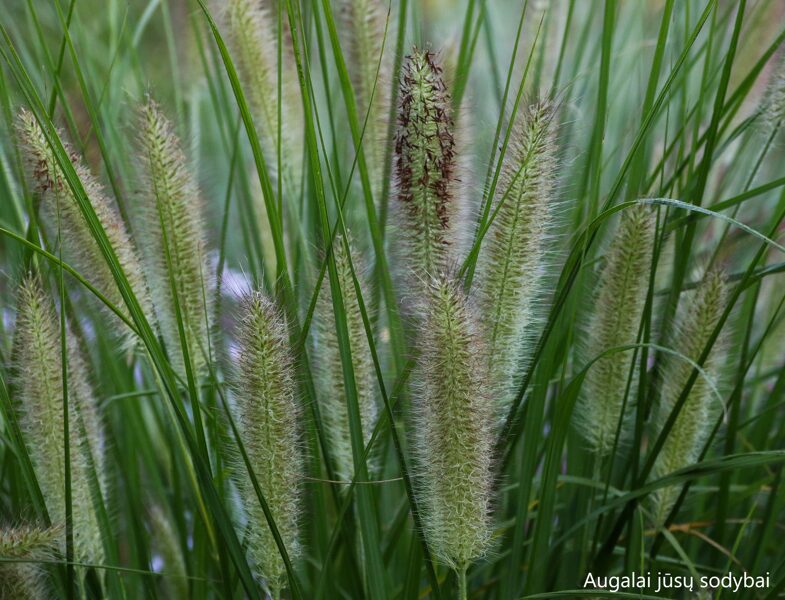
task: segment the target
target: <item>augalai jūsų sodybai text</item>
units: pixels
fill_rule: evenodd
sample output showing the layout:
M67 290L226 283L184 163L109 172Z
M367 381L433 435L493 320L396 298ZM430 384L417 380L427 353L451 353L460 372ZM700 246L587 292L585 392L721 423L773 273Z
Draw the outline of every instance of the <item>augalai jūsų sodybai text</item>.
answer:
M736 574L729 572L723 575L704 575L698 576L674 574L668 572L642 573L633 572L627 575L601 576L589 572L583 582L583 589L595 589L613 592L636 590L650 590L656 593L672 590L684 590L692 592L703 590L716 590L721 589L731 591L735 593L747 589L767 589L770 585L770 575L767 571L764 575L754 576L746 573Z

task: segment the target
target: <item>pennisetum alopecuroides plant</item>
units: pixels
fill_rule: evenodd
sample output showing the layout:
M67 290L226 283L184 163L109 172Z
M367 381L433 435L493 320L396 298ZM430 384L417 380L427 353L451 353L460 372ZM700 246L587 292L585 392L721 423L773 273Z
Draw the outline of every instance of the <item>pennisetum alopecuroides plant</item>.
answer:
M18 304L14 354L20 425L51 522L61 524L66 522L65 461L64 394L59 320L50 296L44 290L43 283L38 275L27 275L20 284L17 297ZM88 379L86 366L73 337L69 335L67 346L68 417L74 542L77 559L98 564L103 560L103 547L94 501L102 491L94 486L104 487L103 428Z
M661 431L678 401L694 369L722 316L727 296L727 285L721 271L713 270L708 272L677 313L675 326L670 345L680 356L668 354L663 361L661 376L662 386L659 405L655 418L657 433ZM717 417L723 409L716 390L725 353L725 336L721 333L716 340L675 421L657 458L652 474L652 478L659 478L694 463L698 457ZM678 497L678 487L670 486L655 491L651 497L653 522L658 526L663 524Z
M445 276L430 279L425 292L426 298L419 340L420 355L414 374L414 445L423 517L424 534L435 557L456 571L461 589L461 598L466 598L466 569L489 550L492 535L493 447L494 407L485 362L483 336L471 307L459 283Z
M60 238L65 257L81 272L87 274L88 280L118 308L128 315L123 299L115 282L112 273L91 233L43 131L32 113L22 109L19 115L17 133L23 148L27 174L34 190L40 199L42 213L51 231ZM152 316L152 304L139 257L119 212L103 191L102 186L68 145L64 144L76 172L123 271L147 317ZM123 340L128 348L134 345L132 334L127 329ZM118 322L114 314L102 305L105 312Z
M10 527L0 527L0 557L26 562L0 562L0 598L18 600L44 600L50 597L50 592L47 588L45 574L36 561L47 561L55 558L63 528L56 526L45 528L27 525Z
M391 101L390 94L390 67L389 54L384 51L387 10L380 0L343 0L341 7L343 20L347 31L348 43L348 62L360 117L364 119L368 115L363 136L363 144L370 177L373 186L374 198L378 201L381 193L385 166L385 159L388 147L387 128ZM389 30L387 35L390 40Z
M636 205L623 212L616 232L605 255L605 261L600 274L587 334L586 355L591 360L611 350L636 343L647 295L656 224L653 209L644 205ZM602 459L609 455L617 442L616 433L622 427L619 438L623 440L625 398L631 397L630 375L635 354L630 348L605 355L591 366L586 375L582 396L576 414L578 429L595 455Z
M139 162L142 175L142 187L137 204L137 232L143 243L143 256L149 277L156 314L163 338L172 363L180 373L184 373L186 348L191 368L196 375L204 374L210 355L209 335L213 317L211 300L214 274L207 255L207 243L203 219L203 209L196 180L187 167L184 153L171 125L155 101L149 98L139 110L138 129Z
M545 268L550 229L554 212L554 190L556 179L556 154L555 111L552 102L541 101L530 104L514 123L509 146L502 169L491 213L493 219L485 235L479 261L477 287L484 325L487 330L490 366L493 381L498 387L500 413L506 413L511 395L515 392L519 364L524 357L526 342L532 338L536 321L535 300L540 290Z
M233 387L236 404L238 429L251 466L288 554L293 560L301 554L298 521L301 511L301 485L304 475L304 463L300 445L299 410L296 397L296 386L293 374L294 363L289 346L286 321L276 306L261 291L253 291L244 298L238 331ZM237 467L241 499L249 521L248 533L250 555L273 597L278 599L286 578L286 570L245 465L241 462Z
M229 40L237 66L240 79L247 94L268 167L275 168L278 164L279 146L282 172L278 174L288 194L295 194L300 182L300 170L299 165L301 149L296 146L294 132L302 125L301 101L296 92L296 78L293 72L291 49L286 43L286 33L282 31L280 40L276 39L276 20L269 5L255 0L228 0L224 8ZM279 52L282 60L279 66Z
M416 297L425 280L452 267L460 255L464 236L464 212L466 203L462 201L458 170L459 166L451 107L450 95L442 76L442 70L432 52L415 49L403 64L399 91L398 122L394 151L394 170L397 184L396 223L399 230L398 250L399 268L403 270L407 288L412 296Z

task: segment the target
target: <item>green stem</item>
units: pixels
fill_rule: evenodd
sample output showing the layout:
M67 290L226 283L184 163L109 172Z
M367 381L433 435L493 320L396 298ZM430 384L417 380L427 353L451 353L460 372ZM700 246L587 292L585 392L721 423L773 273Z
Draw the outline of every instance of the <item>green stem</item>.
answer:
M456 569L456 573L458 581L458 589L459 593L458 596L459 600L467 600L467 574L468 564L463 564Z

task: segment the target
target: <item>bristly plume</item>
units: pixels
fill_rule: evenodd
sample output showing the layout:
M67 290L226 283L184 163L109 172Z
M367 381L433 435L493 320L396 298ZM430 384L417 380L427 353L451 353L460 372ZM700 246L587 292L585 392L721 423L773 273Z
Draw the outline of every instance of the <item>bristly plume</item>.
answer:
M241 318L238 327L233 386L236 402L238 428L251 465L290 558L294 561L301 553L297 521L301 511L301 486L304 476L304 464L300 444L299 419L293 359L290 352L286 322L279 310L261 291L250 292L243 302ZM286 580L286 570L244 464L241 460L236 467L242 501L249 519L249 551L261 577L276 597Z
M59 231L66 260L72 262L75 268L117 307L129 316L126 306L109 267L92 235L43 131L32 113L22 109L18 119L18 136L23 148L27 174L33 188L40 198L43 215L51 232L56 236ZM105 194L100 184L76 154L64 143L77 175L119 262L143 310L149 319L153 316L152 304L140 261L125 225L116 208ZM126 327L124 337L125 344L129 349L135 344L132 333ZM115 314L102 305L106 313L116 320Z
M279 137L279 104L281 114L280 125L281 165L283 169L283 184L290 194L295 194L299 185L301 165L301 149L297 147L295 134L302 127L302 114L291 50L286 43L286 35L282 34L281 98L279 102L278 81L278 47L275 18L268 7L258 0L228 0L224 8L229 42L237 65L239 78L247 95L268 166L272 170L276 168Z
M397 200L394 207L398 214L400 266L406 273L410 289L420 287L420 282L453 266L458 258L463 240L462 220L465 204L459 196L459 177L450 97L434 54L428 51L422 52L415 49L403 65L400 85L397 132L395 142L394 170L397 181Z
M655 422L659 435L676 404L694 369L693 363L698 361L719 322L726 307L727 287L723 274L719 271L710 271L678 313L670 347L683 356L668 355L663 359L662 374L662 388L659 407ZM656 479L694 463L698 458L716 419L723 409L715 392L725 354L725 337L721 332L711 351L691 389L657 458L652 476ZM679 488L673 486L657 490L651 495L654 521L658 526L663 523L679 495Z
M18 600L44 600L51 597L51 593L46 584L45 571L35 561L51 561L55 556L62 533L62 527L42 528L24 525L15 527L0 527L0 557L27 561L31 562L0 562L0 598Z
M767 86L760 107L760 111L764 125L765 133L769 135L776 130L781 131L785 126L785 55L778 62Z
M618 228L607 252L593 303L594 309L589 323L586 359L591 360L612 349L636 343L649 285L649 277L656 225L653 211L649 206L637 205L623 212ZM623 411L626 396L631 399L634 395L634 386L628 385L635 352L628 349L605 356L592 365L587 373L581 398L576 413L576 421L580 432L589 445L590 449L600 457L609 456L616 442L616 432L622 420L620 441L624 441Z
M210 355L209 336L213 316L211 302L214 274L208 261L203 209L196 180L186 167L186 159L171 124L154 101L148 98L139 113L139 158L143 179L143 189L138 199L138 232L144 243L144 258L150 278L153 300L164 341L173 364L180 373L184 372L184 357L178 322L182 323L189 356L194 372L198 375L204 372Z
M50 519L55 523L65 523L65 490L63 388L59 322L51 298L46 294L38 276L30 275L23 280L18 291L18 305L15 341L15 382L18 388L19 421L39 485L43 494ZM67 358L68 364L69 430L73 518L76 554L81 561L99 563L103 560L103 549L94 504L94 496L102 490L94 490L94 482L104 483L103 430L83 360L80 355L73 336L69 336Z
M349 44L348 60L360 118L368 117L363 137L363 145L374 192L374 198L378 201L382 188L385 165L384 161L388 145L388 125L391 99L390 94L391 73L389 48L390 32L387 31L387 40L385 44L385 32L388 12L380 0L343 0L342 12Z
M532 339L536 319L535 301L540 291L545 270L549 233L553 218L556 169L555 111L552 103L544 101L531 104L515 122L491 212L495 216L484 237L478 271L478 289L484 324L488 333L492 378L499 389L500 409L504 414L515 391L526 342Z
M425 313L420 335L420 354L413 380L415 390L414 407L415 447L419 491L423 509L423 529L430 548L439 560L460 572L487 552L491 541L493 476L492 465L494 414L492 391L485 367L483 336L459 283L444 277L430 280L426 292Z
M350 480L354 473L354 467L346 396L329 280L325 276L318 298L315 320L314 369L318 386L321 414L331 445L336 463L336 473L342 480ZM360 285L364 302L370 297L363 278L364 266L349 237L350 254L346 253L344 237L338 234L333 244L333 253L336 265L348 331L364 442L368 443L378 415L377 384L373 362L365 331L349 259L349 255Z

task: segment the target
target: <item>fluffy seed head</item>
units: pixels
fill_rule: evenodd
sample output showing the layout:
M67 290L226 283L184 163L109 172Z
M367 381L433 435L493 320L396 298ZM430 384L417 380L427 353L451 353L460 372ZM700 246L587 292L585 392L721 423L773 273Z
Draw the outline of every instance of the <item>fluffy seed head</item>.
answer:
M238 69L238 74L248 98L269 168L274 168L277 163L277 152L279 136L279 105L277 61L278 51L275 28L275 18L262 2L251 0L228 0L224 8L229 40ZM282 52L283 65L282 69L281 128L281 163L284 170L284 182L293 194L297 188L291 186L298 185L301 153L295 142L294 132L300 127L302 120L300 100L297 91L297 83L288 47L283 47Z
M653 471L653 478L661 477L696 462L720 408L712 387L716 387L725 353L723 335L716 342L702 368L708 376L698 375L659 455ZM677 315L677 324L670 346L693 362L697 362L717 325L725 308L727 289L723 274L718 271L709 271ZM657 428L661 430L677 402L693 371L693 365L680 357L668 355L664 360L662 371L662 390L659 409L656 418ZM652 496L653 511L656 523L662 524L678 496L677 486L658 489Z
M401 263L413 281L419 282L452 266L460 250L462 202L457 193L458 181L456 149L451 112L451 100L442 76L442 70L431 52L420 52L415 49L403 65L400 86L394 165L397 182L397 196L396 209L399 213Z
M623 213L616 233L606 254L605 263L601 272L588 331L587 359L592 359L611 349L636 343L647 294L656 226L653 211L649 206L637 205ZM624 404L634 353L630 349L604 356L592 366L587 374L577 415L579 430L593 452L602 457L609 455L613 448Z
M427 301L420 339L421 352L414 378L416 389L415 444L419 491L423 508L423 528L430 547L437 558L452 568L463 569L489 550L491 536L493 475L492 470L493 403L486 369L482 335L459 284L448 278L442 277L430 281L427 290Z
M478 272L478 287L484 324L488 332L492 377L499 390L500 408L505 409L516 387L517 375L527 340L531 339L536 319L534 301L540 290L545 268L548 236L553 217L556 158L556 147L553 105L548 102L534 102L515 123L491 214L499 208L484 238Z
M209 332L212 320L211 291L213 286L214 274L208 261L206 236L203 220L203 209L195 179L186 166L186 159L171 124L154 101L149 98L139 112L139 158L143 179L143 189L138 199L138 230L144 242L144 258L151 282L153 301L164 341L175 368L182 373L184 369L184 360L178 327L177 310L178 305L191 362L197 375L204 372L209 354Z
M27 176L40 199L43 215L51 231L56 235L59 228L65 257L100 291L115 305L128 314L124 302L111 272L92 235L41 128L32 113L22 109L18 119L18 135L23 147ZM148 317L152 316L152 305L139 257L126 228L116 208L105 194L101 185L78 156L68 145L64 144L76 172L95 212L110 242L120 264L143 310ZM126 346L130 348L135 343L130 332L126 330L125 339ZM102 306L107 314L114 318L114 313Z
M314 369L318 385L321 415L331 441L332 454L335 458L337 475L344 480L350 480L354 473L352 449L346 396L329 280L325 277L322 284L316 309L314 351ZM366 335L344 239L340 234L334 241L333 249L347 325L359 406L364 442L368 443L378 415L378 405L376 395L376 379L373 362ZM365 283L362 277L363 269L361 258L349 241L351 260L361 285L361 291L365 302L369 297Z
M40 278L31 275L24 279L19 288L15 347L16 375L21 427L34 469L52 522L65 523L65 498L63 390L59 323L50 297L45 293ZM80 559L90 562L102 562L103 550L92 497L100 491L92 488L96 477L100 485L104 484L103 429L97 411L95 399L89 384L85 364L74 341L69 336L68 353L69 434L73 517L76 553Z
M765 90L760 110L762 117L766 134L770 134L774 129L782 129L785 124L785 58L781 58L778 63L774 72Z
M277 308L261 291L254 291L244 299L235 356L236 369L233 384L236 402L238 428L254 472L290 558L295 559L301 554L298 532L298 518L301 511L300 487L305 473L299 439L299 413L293 376L293 360L289 349L286 322ZM276 546L244 464L238 464L237 468L241 496L249 519L249 550L261 576L272 590L281 589L286 577L285 566Z
M390 66L387 53L382 56L387 15L387 11L380 0L343 0L342 13L349 41L349 53L348 60L359 113L362 119L368 112L368 119L363 138L365 154L376 198L381 192L385 153L387 148L387 126L390 107Z
M54 557L63 529L59 527L42 528L24 525L16 527L0 527L0 558L22 559L30 562L0 562L0 598L19 600L41 600L50 597L45 584L45 572L33 561L46 561Z

